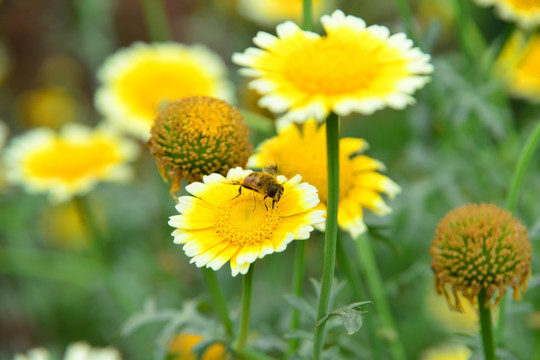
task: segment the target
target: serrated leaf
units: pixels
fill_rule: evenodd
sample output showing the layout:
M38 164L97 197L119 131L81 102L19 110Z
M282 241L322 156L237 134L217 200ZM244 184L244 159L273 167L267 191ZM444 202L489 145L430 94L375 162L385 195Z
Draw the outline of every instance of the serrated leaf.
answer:
M284 300L296 309L301 313L306 315L309 319L315 322L317 317L315 308L303 298L293 294L285 294L283 296Z
M349 336L359 331L363 323L362 318L363 311L356 310L356 308L372 302L368 301L365 302L359 302L347 305L343 307L334 310L322 318L318 321L316 326L319 326L325 322L332 317L337 316L341 318L346 331Z

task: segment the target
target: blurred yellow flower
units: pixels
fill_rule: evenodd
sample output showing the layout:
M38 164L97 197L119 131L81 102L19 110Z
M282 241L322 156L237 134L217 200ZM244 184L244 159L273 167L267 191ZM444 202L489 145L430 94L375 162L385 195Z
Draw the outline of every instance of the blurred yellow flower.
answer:
M263 26L273 26L283 21L290 20L300 23L302 19L303 0L238 0L238 9L241 14ZM318 18L323 14L326 9L332 7L328 0L313 0L312 3L314 17Z
M499 16L506 21L515 22L523 27L532 28L540 24L540 2L537 0L475 0L478 5L483 6L494 6Z
M70 345L67 349L63 358L63 360L120 360L122 355L114 348L110 347L102 348L92 347L88 344L84 342L78 342ZM47 349L43 348L35 348L28 351L27 354L19 354L15 355L14 360L50 360L57 359L57 357L51 355Z
M468 360L472 354L472 351L467 347L463 345L455 344L450 344L432 348L431 348L423 352L423 353L420 359L423 360Z
M363 219L363 207L368 209L379 215L388 214L391 210L386 204L379 193L385 193L391 198L401 191L400 187L389 178L378 173L377 170L384 170L384 165L380 162L364 155L358 155L369 146L364 140L353 138L341 138L340 143L340 190L338 212L338 225L356 237L366 229ZM326 210L327 194L326 128L324 124L319 127L315 121L309 119L300 129L294 124L281 128L277 136L262 143L248 162L249 167L263 167L267 161L276 161L280 173L288 177L298 173L308 182L318 189L321 202L318 208Z
M62 201L69 200L72 196L86 193L92 189L98 181L124 181L129 179L131 175L131 168L125 163L134 159L137 154L137 147L131 142L120 137L106 128L101 128L94 130L79 124L66 124L59 133L47 128L39 128L33 129L14 139L6 148L4 156L6 170L6 180L11 184L19 184L24 186L27 191L37 193L44 192L49 193L52 201Z
M199 358L194 348L203 340L203 336L201 335L186 333L181 333L174 337L169 346L167 359L172 360L227 360L231 359L224 345L220 343L215 343L206 348L203 355Z
M435 319L442 327L453 333L466 334L476 334L479 328L478 317L475 306L469 302L465 301L462 295L458 295L463 306L463 312L459 312L449 309L448 305L444 296L437 294L431 285L426 297L426 308L431 318Z
M508 85L510 92L514 95L535 102L540 102L540 35L536 34L531 36L529 39L521 32L515 31L505 45L496 63L495 74L503 78Z
M56 247L73 250L84 248L91 244L92 239L87 229L75 202L65 202L58 204L51 204L43 213L39 223L43 236L46 242ZM104 209L100 209L94 213L99 218L103 213Z
M243 53L233 54L233 62L242 66L241 73L254 78L248 85L264 95L258 103L276 113L286 112L284 120L303 122L312 117L321 122L332 111L340 115L348 115L353 112L370 114L387 106L400 110L415 101L411 95L429 81L428 75L434 69L429 62L430 56L423 53L402 33L389 36L389 31L386 27L375 25L368 27L362 19L348 15L337 9L332 15L325 15L320 19L327 34L322 37L315 33L301 30L295 23L288 21L277 26L277 37L260 31L253 41L259 48L249 48Z
M31 127L37 127L44 126L58 129L63 125L69 122L75 121L79 116L79 105L73 96L68 91L61 87L55 86L51 86L30 91L23 94L19 100L18 104L18 108L24 121Z
M95 101L96 107L109 121L125 131L146 140L150 134L150 127L160 108L167 103L187 96L202 95L220 98L232 102L233 90L226 78L227 70L218 55L202 45L184 45L176 43L162 43L152 44L136 43L130 47L119 51L107 59L98 72L98 77L102 84L96 91Z
M283 187L283 195L274 205L273 200L255 191L244 188L240 194L240 184L252 171L239 168L230 169L226 178L218 174L203 176L203 182L195 182L186 186L186 191L192 195L180 197L176 208L181 215L171 216L168 224L177 229L172 233L175 243L184 244L183 249L185 253L197 267L205 266L218 271L229 259L232 275L247 273L250 265L257 259L273 253L285 250L288 244L295 239L307 239L313 229L311 225L324 221L324 211L312 209L320 202L315 187L306 183L300 183L302 177L298 175L288 180L281 175L276 178Z

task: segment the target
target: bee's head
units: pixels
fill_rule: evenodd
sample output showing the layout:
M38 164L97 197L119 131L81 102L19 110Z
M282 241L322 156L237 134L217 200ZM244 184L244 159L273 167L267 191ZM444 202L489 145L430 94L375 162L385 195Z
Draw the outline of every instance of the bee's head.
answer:
M268 188L268 192L267 195L275 201L279 201L283 193L284 189L282 185L278 183L274 184L273 184Z

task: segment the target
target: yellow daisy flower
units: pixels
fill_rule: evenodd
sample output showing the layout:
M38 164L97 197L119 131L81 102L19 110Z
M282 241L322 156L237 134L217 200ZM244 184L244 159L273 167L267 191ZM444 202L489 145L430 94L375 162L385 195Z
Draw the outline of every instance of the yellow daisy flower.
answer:
M230 358L228 353L224 345L220 343L214 343L205 350L202 357L198 358L194 349L203 339L202 335L186 333L180 333L174 337L169 346L168 352L169 356L168 359L173 360L225 360Z
M273 26L286 20L292 20L298 23L302 22L303 0L239 0L237 5L240 13L246 17L264 26ZM312 3L314 16L318 17L323 14L325 9L331 7L327 0L313 0Z
M187 96L202 95L210 96L232 101L233 95L232 87L226 79L227 70L220 58L214 53L202 45L193 45L189 46L175 43L164 43L152 44L136 43L130 47L119 51L106 60L98 73L98 77L102 84L97 90L95 98L96 108L111 122L128 133L138 136L142 139L147 140L150 134L150 127L161 106L167 103Z
M125 163L134 159L137 154L137 148L134 144L103 128L92 130L85 126L77 124L68 124L61 129L59 134L49 128L39 128L33 129L13 140L8 146L5 151L6 180L10 183L23 185L28 192L45 192L49 193L53 201L62 201L69 200L72 196L89 192L98 181L126 181L131 175L131 168Z
M18 102L18 108L24 121L31 127L35 127L44 126L59 129L62 125L75 120L79 117L80 112L79 105L73 95L64 88L56 86L49 86L43 88L37 89L24 93L20 98Z
M362 208L366 208L379 215L388 214L391 210L385 203L380 193L385 193L391 198L401 191L400 187L389 178L376 172L378 170L384 170L384 165L379 161L358 153L366 149L368 145L364 140L353 138L341 138L340 143L340 190L338 210L338 223L340 227L349 232L354 237L365 231ZM280 129L277 136L262 143L248 162L249 167L262 167L269 161L276 161L281 175L290 176L299 173L308 182L318 189L321 202L318 208L326 210L327 198L327 177L326 128L324 124L319 127L315 121L310 120L302 125L302 132L294 123Z
M432 348L425 351L421 356L421 360L468 360L472 354L472 350L466 346L457 344L450 344Z
M527 40L526 36L520 32L514 32L510 39L505 45L496 63L496 69L495 73L500 76L507 82L510 92L514 95L535 102L540 102L540 34L533 35Z
M204 175L203 182L195 182L186 186L186 190L193 196L180 197L176 208L181 215L170 216L169 226L177 228L173 233L175 243L184 244L183 251L197 267L205 266L214 270L219 269L229 260L232 276L248 273L249 265L257 259L273 253L284 251L290 241L307 239L313 229L311 225L324 221L324 211L312 209L319 203L316 188L306 183L300 183L301 177L297 175L288 180L283 176L278 176L277 180L283 187L283 194L277 203L257 192L246 188L240 192L242 182L252 171L238 167L230 170L226 178L219 174Z
M475 334L478 332L479 326L477 311L477 306L466 301L461 294L457 294L463 306L463 312L452 311L448 306L445 297L436 293L436 291L431 286L426 299L426 310L428 311L429 315L450 332L464 334Z
M526 28L530 28L540 24L540 2L536 0L476 0L476 3L481 6L494 6L499 16L506 21L515 22L521 26Z
M331 15L324 15L321 20L327 36L321 36L312 32L301 30L295 23L288 21L277 26L277 37L260 31L253 41L260 48L249 48L243 53L233 54L233 62L244 67L240 73L255 78L248 84L263 95L259 102L259 106L266 107L276 113L286 112L284 119L302 122L310 118L322 121L331 111L344 116L354 112L369 114L388 106L399 110L414 102L413 93L427 83L430 78L424 75L431 73L433 68L429 62L430 56L423 53L402 33L389 36L389 31L386 27L375 25L367 27L363 20L354 16L345 16L342 11L337 10Z

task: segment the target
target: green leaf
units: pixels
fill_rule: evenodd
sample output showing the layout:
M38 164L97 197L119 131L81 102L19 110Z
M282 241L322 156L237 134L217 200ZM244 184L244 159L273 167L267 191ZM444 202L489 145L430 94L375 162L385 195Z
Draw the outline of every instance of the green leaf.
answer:
M285 333L284 336L285 339L301 339L306 340L313 341L313 334L314 333L303 330L293 330Z
M290 294L283 295L284 300L301 313L305 314L309 319L315 322L317 317L316 314L316 309L309 303L303 298L296 295Z
M369 300L364 302L359 302L347 305L343 307L334 310L319 320L316 326L319 326L324 323L333 316L337 316L341 318L344 326L348 335L351 335L357 332L361 328L362 324L362 314L365 312L356 310L356 308L366 304L371 303Z

